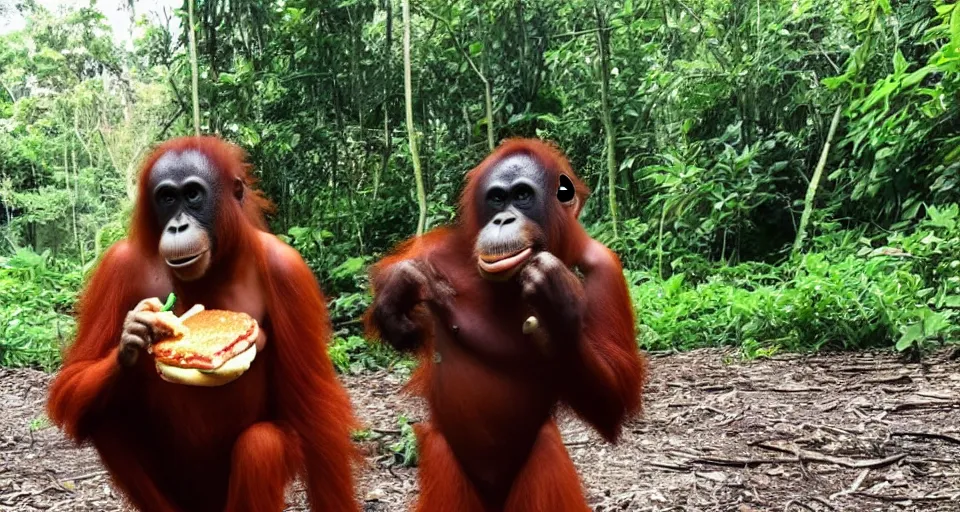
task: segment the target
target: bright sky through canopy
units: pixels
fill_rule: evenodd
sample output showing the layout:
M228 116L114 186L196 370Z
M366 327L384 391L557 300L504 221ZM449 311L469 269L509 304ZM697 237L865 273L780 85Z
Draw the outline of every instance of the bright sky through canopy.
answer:
M129 41L130 29L130 13L128 9L126 0L36 0L39 5L55 14L70 9L77 9L91 4L105 16L107 24L112 28L114 38L116 42L126 46ZM143 1L134 1L137 18L145 15L152 21L162 18L164 7L171 16L171 28L175 35L179 32L179 21L173 15L174 9L183 5L182 0L155 0ZM0 34L25 28L25 20L16 9L14 0L0 0Z

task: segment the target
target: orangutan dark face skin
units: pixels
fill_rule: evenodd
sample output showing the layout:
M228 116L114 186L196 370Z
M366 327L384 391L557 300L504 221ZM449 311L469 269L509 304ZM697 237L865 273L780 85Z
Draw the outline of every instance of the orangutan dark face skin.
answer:
M575 200L575 193L572 181L561 174L559 186L547 182L549 175L535 158L524 154L514 154L500 161L489 171L478 191L477 204L481 205L480 220L484 224L477 238L475 249L478 267L482 276L487 279L500 281L509 279L538 251L549 250L550 242L546 235L547 212L550 208L549 201L560 201L563 205Z
M212 252L216 249L215 226L217 203L225 188L218 181L218 174L209 161L201 153L194 151L185 151L180 153L170 152L158 159L150 174L150 187L158 224L163 227L159 245L159 253L175 276L182 281L193 281L206 275L212 260ZM234 194L240 199L243 193L242 181L234 184Z

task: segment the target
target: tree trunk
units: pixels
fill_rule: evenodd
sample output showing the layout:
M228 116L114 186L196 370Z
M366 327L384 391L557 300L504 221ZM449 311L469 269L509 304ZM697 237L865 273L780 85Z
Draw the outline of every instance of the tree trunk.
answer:
M616 137L612 121L609 97L609 64L608 45L609 41L604 18L599 6L595 6L598 28L597 33L600 58L601 84L602 121L606 137L609 206L614 235L614 239L618 238L618 212L616 194L617 168L615 149L615 143Z
M487 123L487 132L488 146L491 153L495 148L494 123L493 117L492 96L492 86L490 81L485 76L480 75L485 87L485 104Z
M218 46L217 33L217 24L222 16L232 16L231 12L217 12L219 2L209 2L204 5L203 22L205 41L207 50L206 52L209 60L208 79L209 83L217 83L219 74L217 59L217 50ZM220 120L216 115L217 107L217 101L216 90L215 87L206 99L208 103L208 133L218 133L220 130Z
M189 26L187 31L189 44L191 66L192 84L193 120L195 135L200 136L200 118L198 88L198 67L194 15L194 4L195 0L187 0L188 6L188 20Z
M382 177L386 172L388 166L392 148L392 142L389 111L388 105L390 92L389 87L391 75L391 65L390 65L392 42L392 0L385 0L384 4L386 16L386 36L383 60L384 77L383 100L383 118L384 136L380 168L375 171L373 187L373 197L375 201L378 197L378 193Z
M66 192L70 198L71 206L72 228L74 243L77 246L78 256L80 255L80 244L76 216L76 195L71 189L70 180L71 182L71 167L69 157L71 152L65 144L64 149L64 175ZM76 164L75 152L73 155L73 159L74 167ZM73 187L77 187L75 183Z
M413 163L416 183L419 208L419 217L417 227L417 236L422 235L425 229L427 205L421 165L417 148L417 139L413 119L412 92L411 62L410 53L410 13L409 0L403 0L402 11L404 30L403 40L404 74L404 83L406 120L411 158Z
M81 264L81 266L86 264L85 250L83 242L80 237L78 226L77 208L77 204L79 200L79 173L75 150L71 147L71 156L74 174L72 201L71 199L73 229L75 242L77 246ZM69 176L69 168L67 173Z
M793 248L794 254L798 253L802 247L807 227L814 208L814 202L816 194L829 153L833 139L837 130L842 110L842 105L838 105L833 116L827 137L824 144L817 166L808 186L805 198L804 207Z

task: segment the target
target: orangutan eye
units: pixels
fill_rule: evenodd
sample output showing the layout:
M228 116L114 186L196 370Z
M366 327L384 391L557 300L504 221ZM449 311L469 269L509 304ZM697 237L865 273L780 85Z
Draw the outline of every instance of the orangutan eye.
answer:
M500 188L493 188L488 192L487 196L487 200L490 205L497 208L502 207L505 203L507 199L507 193L504 189Z
M196 203L200 201L203 196L203 192L199 186L190 186L185 190L184 195L187 201L191 203Z
M516 195L516 199L520 201L526 201L532 198L533 193L529 186L522 186L517 189Z
M176 201L176 196L174 192L169 187L165 187L157 192L157 201L160 205L167 206L173 205Z
M531 203L534 197L534 190L528 184L520 184L514 188L514 196L515 204L520 207L528 207Z
M574 200L576 194L574 185L571 179L565 175L561 175L559 180L560 182L557 194L558 200L562 203L567 203Z

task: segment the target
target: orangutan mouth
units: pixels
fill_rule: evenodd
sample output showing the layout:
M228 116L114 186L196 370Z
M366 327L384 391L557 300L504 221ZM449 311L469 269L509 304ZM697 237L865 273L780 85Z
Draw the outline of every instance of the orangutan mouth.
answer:
M183 268L188 266L194 263L200 259L207 251L205 250L197 254L181 258L173 259L167 259L166 261L167 265L173 268Z
M480 269L489 274L496 274L508 271L513 269L524 263L533 254L533 247L527 247L518 251L512 253L492 255L481 254L478 258L478 265Z

